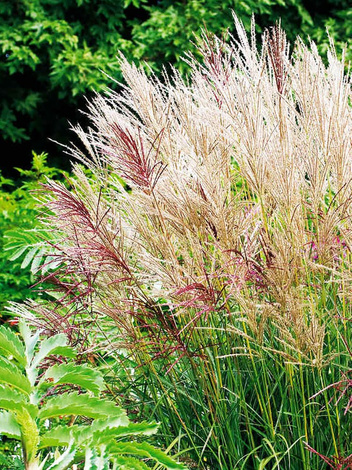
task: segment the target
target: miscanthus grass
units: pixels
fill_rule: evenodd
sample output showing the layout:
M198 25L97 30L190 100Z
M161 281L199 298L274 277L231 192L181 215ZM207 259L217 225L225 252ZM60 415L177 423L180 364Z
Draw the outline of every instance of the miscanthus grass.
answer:
M205 32L199 48L201 59L185 57L192 71L187 82L176 71L160 80L120 58L125 80L121 92L96 97L89 107L90 130L76 129L87 151L74 148L71 153L88 167L88 173L76 164L70 192L60 183L50 182L45 186L45 206L51 211L46 223L55 230L56 243L52 243L52 255L60 267L45 277L57 288L55 304L28 305L50 330L67 329L75 342L91 337L117 360L119 371L110 387L131 411L161 422L160 444L177 448L190 468L217 470L249 469L314 470L327 467L337 470L352 468L351 384L352 212L352 119L350 74L343 55L339 60L332 43L326 59L321 58L314 43L306 46L299 38L291 48L279 24L265 32L258 48L253 27L249 38L236 17L236 34L225 41Z

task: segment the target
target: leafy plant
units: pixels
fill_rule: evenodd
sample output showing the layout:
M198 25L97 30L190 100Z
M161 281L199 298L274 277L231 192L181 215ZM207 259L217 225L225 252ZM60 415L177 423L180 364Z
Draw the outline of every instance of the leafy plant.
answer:
M63 333L40 341L38 331L33 335L24 322L20 322L20 337L4 326L0 327L0 408L4 410L0 414L0 435L20 441L23 454L23 459L26 470L42 469L63 470L69 468L75 461L84 463L84 468L100 470L107 469L111 463L116 469L127 470L140 470L149 468L143 459L152 459L166 469L186 469L184 465L177 463L163 452L147 443L129 440L131 436L147 436L155 433L159 426L155 423L134 423L129 420L124 410L111 401L101 395L105 387L103 377L100 372L84 364L77 364L71 361L75 354L74 350L67 345L67 338ZM42 366L45 361L47 365L44 372ZM48 367L48 362L56 362ZM58 450L54 453L50 452L54 448ZM58 418L62 424L57 424Z
M0 245L1 249L0 258L0 316L4 315L4 306L9 300L18 301L38 297L40 292L29 287L35 283L39 265L43 263L44 255L50 251L50 247L47 242L50 237L50 230L44 230L39 221L40 212L35 193L48 178L63 178L66 172L47 165L47 154L37 154L33 151L33 159L31 168L26 170L18 168L20 178L16 181L8 178L0 177ZM46 242L44 247L44 238Z

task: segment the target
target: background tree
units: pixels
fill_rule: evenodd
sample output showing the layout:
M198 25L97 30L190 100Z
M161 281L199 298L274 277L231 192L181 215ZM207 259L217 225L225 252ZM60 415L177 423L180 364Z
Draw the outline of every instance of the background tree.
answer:
M237 0L65 0L3 0L0 5L0 46L2 57L0 64L0 126L2 155L16 155L16 159L10 158L3 162L2 167L7 172L15 165L29 167L32 149L37 152L48 151L54 161L62 167L65 163L60 150L47 139L51 138L67 144L70 139L68 120L75 123L78 119L77 110L85 108L84 97L107 86L118 87L107 75L119 80L120 76L116 55L121 50L130 60L145 61L156 71L160 71L163 63L169 63L186 73L186 66L181 58L184 52L192 48L190 40L205 26L215 34L219 34L228 28L233 30L231 9L248 25L253 11L256 17L258 34L264 25L270 25L280 18L292 41L297 33L319 39L324 48L327 43L325 28L329 28L338 45L351 35L352 25L350 21L352 9L347 0L306 1L302 0L249 0L245 2Z

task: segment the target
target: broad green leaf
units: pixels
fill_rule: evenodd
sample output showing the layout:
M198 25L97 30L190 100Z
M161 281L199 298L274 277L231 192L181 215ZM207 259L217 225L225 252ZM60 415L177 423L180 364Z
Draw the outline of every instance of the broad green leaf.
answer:
M29 395L31 393L32 389L31 385L27 377L23 374L21 370L12 364L5 360L0 357L0 383L2 382L8 385L10 385Z
M111 427L107 427L94 432L93 438L93 442L97 444L111 442L114 438L123 437L134 435L152 435L156 433L160 424L154 422L150 423L142 422L140 423L131 423L127 426Z
M63 447L68 445L72 439L72 434L75 428L79 428L81 426L74 426L70 427L66 426L62 426L60 425L48 431L42 435L40 439L39 448L54 447Z
M38 342L39 338L40 331L38 331L33 335L32 336L31 331L28 325L22 320L19 323L19 329L25 344L26 356L26 360L28 365L31 363L35 348Z
M77 354L73 347L69 346L59 346L49 354L59 356L64 356L68 358L75 358Z
M92 397L87 394L80 394L76 392L68 393L50 398L40 411L39 416L41 419L54 417L62 415L67 415L84 416L95 419L112 417L110 418L121 418L121 425L128 425L128 419L124 410L116 406L114 402L105 399L101 399Z
M121 418L115 419L95 420L89 425L74 425L70 427L64 426L57 426L44 434L41 438L39 448L65 446L73 439L76 445L81 446L91 440L96 445L100 445L103 443L108 443L119 437L142 434L147 435L154 434L158 428L158 424L154 423L131 423L127 426L121 426Z
M76 453L76 449L73 449L71 444L62 455L60 455L54 462L47 470L66 470L70 465L73 461Z
M9 259L10 260L15 260L19 258L22 254L29 250L32 246L36 245L40 246L42 244L38 242L38 237L37 232L32 233L28 230L7 230L4 234L4 238L6 241L3 248L6 251L13 251L13 253Z
M1 325L0 330L0 354L9 356L13 356L20 364L24 366L26 365L25 350L23 344L15 333L9 329Z
M96 427L99 421L101 431L105 429L110 421L111 420L97 420L87 425L73 425L69 427L65 425L59 425L48 431L41 437L39 448L51 447L66 446L73 440L75 445L79 446L92 439L93 432L100 428Z
M84 470L109 470L110 467L109 462L110 461L109 456L106 451L106 447L101 445L99 449L95 448L87 447L85 454L85 463Z
M31 248L26 255L23 260L21 266L22 269L26 268L34 259L38 251L38 247L36 246L32 248Z
M9 261L14 261L20 257L27 249L27 246L24 246L15 251L11 256L10 258L9 256ZM4 247L4 250L8 250L12 248L10 247Z
M69 357L74 357L75 355L74 351L71 347L67 346L67 336L64 334L59 334L47 338L41 342L40 347L38 352L34 358L31 365L32 368L37 367L41 362L44 359L50 355L55 354L63 355Z
M153 459L160 464L165 466L168 470L186 470L187 468L182 464L177 462L160 450L147 443L127 442L128 443L121 442L117 442L109 446L109 451L115 454L121 455L122 454L129 454L143 458L149 458Z
M0 409L2 409L13 412L20 412L24 409L27 409L31 416L35 417L37 414L37 407L34 405L29 403L25 395L15 390L5 386L0 385Z
M51 270L54 270L58 268L60 266L61 262L56 258L54 256L48 255L46 258L45 262L42 266L41 268L42 276Z
M30 269L33 274L36 274L38 270L42 263L43 259L47 252L48 251L47 248L39 247L38 251L31 264L31 268Z
M34 460L37 452L39 441L39 430L34 419L33 418L26 408L23 408L15 413L16 420L20 426L22 439L22 446L24 447L27 460L30 461Z
M1 412L0 415L0 435L4 435L10 438L14 439L21 440L21 434L20 429L12 413L6 412Z
M150 470L150 467L149 467L143 462L142 461L132 457L128 457L121 456L114 458L114 464L116 462L118 470Z
M121 428L125 429L129 421L124 414L123 418L119 417L102 419L96 419L88 426L72 426L72 434L74 438L76 444L80 446L85 444L90 441L94 442L95 436L99 435L110 428L114 428L115 432L112 433L112 438L108 435L102 442L107 443L115 438L116 434L116 429Z
M54 365L47 370L41 382L48 379L53 379L53 384L66 384L68 383L77 385L98 395L104 389L104 380L102 375L98 370L94 370L86 364L82 365L72 364L61 364L59 365Z

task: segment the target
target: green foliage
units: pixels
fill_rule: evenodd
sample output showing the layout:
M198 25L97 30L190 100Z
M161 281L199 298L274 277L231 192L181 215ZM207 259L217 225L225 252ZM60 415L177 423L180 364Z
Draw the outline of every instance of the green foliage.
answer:
M340 1L328 0L327 5L330 14L326 15L318 9L315 11L314 20L316 26L312 34L314 39L321 44L320 50L326 52L328 45L326 38L326 31L328 31L329 35L333 38L336 48L339 51L347 45L347 59L351 60L352 56L350 39L352 36L352 26L351 22L352 14L351 2L342 0Z
M0 69L10 84L1 100L2 113L0 127L4 137L16 141L27 138L32 131L39 128L41 119L38 113L48 102L52 93L59 99L71 100L74 96L92 89L101 89L107 79L100 72L116 73L116 53L122 44L121 33L123 29L123 9L122 2L107 0L103 2L72 0L61 1L30 1L22 0L18 2L2 1L0 15L0 48L5 60L1 61ZM22 117L31 118L30 122L21 125L16 122ZM22 77L27 77L25 84Z
M220 35L228 30L233 32L233 22L230 12L235 11L249 29L252 13L256 16L258 33L262 31L261 25L273 24L282 16L285 24L287 15L290 19L290 30L294 30L295 32L311 20L309 14L300 1L291 0L287 1L262 0L258 1L250 0L245 2L232 0L219 0L179 1L163 0L155 5L145 7L148 12L149 16L143 23L135 23L133 30L133 39L137 46L133 52L134 56L145 61L156 70L160 71L161 65L170 62L183 72L188 71L188 67L182 59L184 52L190 50L195 51L195 47L190 44L190 40L195 40L194 34L199 36L201 28L205 28L215 34Z
M0 327L0 410L0 435L20 442L23 453L23 459L26 469L66 470L74 463L85 463L84 468L102 470L109 468L109 464L114 464L116 468L133 470L150 468L142 459L151 459L165 468L172 470L185 470L185 466L176 462L163 452L149 444L130 440L130 436L147 436L157 432L159 426L155 423L132 423L128 418L125 411L114 403L101 395L105 387L104 381L100 372L86 365L68 363L65 358L72 358L73 350L67 344L67 338L62 333L40 342L38 333L33 335L28 327L21 321L20 326L21 340L15 333L4 326ZM1 455L2 461L9 462L16 458L15 448ZM55 354L61 354L55 357L60 363L49 366L42 375L43 360L53 362ZM58 426L58 419L66 424ZM57 449L56 453L51 452L53 448ZM76 390L70 393L73 386Z
M349 2L326 1L322 10L319 2L313 1L308 4L302 0L249 0L245 1L229 0L164 0L148 2L144 0L67 0L60 2L53 0L20 1L5 0L0 3L0 49L3 57L0 68L2 78L0 82L3 92L0 96L1 109L0 118L0 128L3 139L19 142L34 137L45 149L44 140L49 136L60 141L67 141L66 126L67 119L76 119L73 111L77 106L82 95L117 85L109 80L108 75L120 80L121 76L116 58L118 51L122 51L128 58L137 62L146 61L155 70L160 72L164 63L171 63L185 73L188 69L182 57L187 50L195 48L189 42L204 27L219 35L227 29L233 31L231 10L235 11L248 28L252 12L256 17L258 33L281 18L283 26L287 28L291 41L299 33L305 38L309 35L320 42L323 50L329 44L325 32L327 26L339 46L350 38L352 8Z
M33 152L32 168L28 170L17 169L20 175L20 180L16 182L8 178L0 177L0 315L3 314L3 307L8 300L19 301L29 298L34 298L38 296L38 292L29 288L35 282L35 276L39 266L50 249L48 245L44 248L43 243L43 236L39 229L39 211L35 193L40 187L40 183L45 182L48 177L55 178L65 173L47 165L47 154L38 155ZM46 230L45 239L50 238L50 234Z

